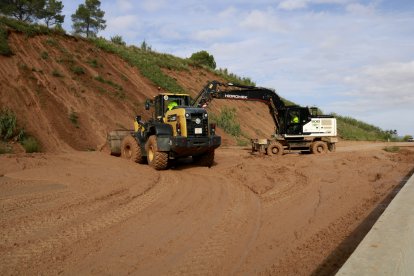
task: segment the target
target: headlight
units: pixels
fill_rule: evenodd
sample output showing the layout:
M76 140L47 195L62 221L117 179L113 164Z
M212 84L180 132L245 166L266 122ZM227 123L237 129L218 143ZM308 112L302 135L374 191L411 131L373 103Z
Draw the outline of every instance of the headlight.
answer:
M187 112L185 115L186 118L189 118L190 116Z
M208 116L208 114L206 112L204 115L204 118L207 118Z

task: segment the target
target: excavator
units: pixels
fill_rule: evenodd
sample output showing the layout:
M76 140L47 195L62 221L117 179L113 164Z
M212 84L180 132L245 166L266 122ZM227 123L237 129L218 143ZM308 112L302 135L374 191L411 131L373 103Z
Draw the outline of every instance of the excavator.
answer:
M335 151L336 145L338 141L337 132L336 118L330 115L320 115L315 107L311 108L294 105L287 106L273 89L229 83L223 83L216 81L211 81L202 89L193 101L191 105L195 107L201 107L205 108L213 99L240 100L245 101L257 101L262 102L268 106L270 114L275 124L275 132L270 139L252 139L252 151L272 155L281 155L285 152L290 151L305 151L317 154L325 153L328 151Z

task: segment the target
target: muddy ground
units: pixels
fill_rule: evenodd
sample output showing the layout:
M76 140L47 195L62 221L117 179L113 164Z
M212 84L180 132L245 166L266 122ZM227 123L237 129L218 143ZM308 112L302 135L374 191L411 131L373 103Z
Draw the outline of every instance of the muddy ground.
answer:
M414 144L404 143L398 153L391 153L383 151L384 143L343 143L339 144L337 152L321 156L290 154L275 158L253 155L245 148L220 148L216 153L216 163L212 168L197 167L188 160L181 161L170 170L158 172L145 165L134 164L102 152L73 152L61 154L0 155L0 274L33 275L37 274L88 275L206 275L333 275L370 228L384 208L413 172L414 164Z

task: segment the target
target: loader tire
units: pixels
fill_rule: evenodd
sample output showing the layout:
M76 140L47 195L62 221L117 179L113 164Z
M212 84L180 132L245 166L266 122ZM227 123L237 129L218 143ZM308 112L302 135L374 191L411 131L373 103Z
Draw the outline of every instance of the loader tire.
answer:
M134 137L130 136L126 136L123 140L121 146L121 157L130 160L134 162L141 163L141 164L145 162L145 158L142 155L141 148L137 141Z
M281 144L277 142L271 142L267 148L266 150L268 155L270 156L274 156L283 155L283 151L284 151L282 144Z
M158 170L163 170L167 168L168 166L168 152L164 152L158 151L157 141L155 135L151 135L153 136L150 136L146 144L147 156L147 160L149 165L155 169Z
M317 142L313 142L312 147L312 153L315 154L323 154L327 153L328 147L326 143L321 141L315 141Z
M214 161L215 153L214 149L208 151L202 155L197 156L193 156L193 159L198 165L203 166L211 167L213 165Z

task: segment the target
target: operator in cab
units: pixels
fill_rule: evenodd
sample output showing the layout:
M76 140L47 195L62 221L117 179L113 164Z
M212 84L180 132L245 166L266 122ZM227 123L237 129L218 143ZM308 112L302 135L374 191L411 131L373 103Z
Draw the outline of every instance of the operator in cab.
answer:
M173 102L168 103L167 109L170 110L172 110L174 107L178 106L177 102L175 101L171 101Z

